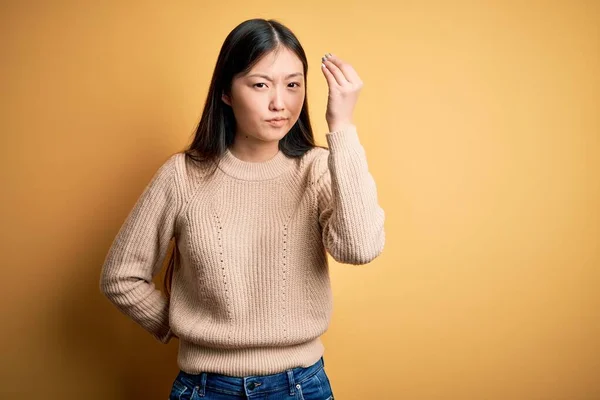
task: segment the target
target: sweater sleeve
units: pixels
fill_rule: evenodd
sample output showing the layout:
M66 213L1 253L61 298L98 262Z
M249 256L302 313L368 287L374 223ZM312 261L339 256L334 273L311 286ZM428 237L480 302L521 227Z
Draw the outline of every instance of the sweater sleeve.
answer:
M157 171L140 196L121 227L108 252L102 268L100 283L100 290L118 309L131 318L163 343L168 343L172 336L169 325L169 308L167 299L152 281L161 269L169 243L174 234L174 223L181 201L175 183L175 155L169 158Z
M385 241L384 222L385 213L378 203L376 184L368 169L365 151L360 143L355 125L343 130L327 133L326 137L329 148L328 157L323 157L318 170L322 170L316 184L319 220L322 230L323 244L332 257L340 263L359 265L369 263L383 251Z

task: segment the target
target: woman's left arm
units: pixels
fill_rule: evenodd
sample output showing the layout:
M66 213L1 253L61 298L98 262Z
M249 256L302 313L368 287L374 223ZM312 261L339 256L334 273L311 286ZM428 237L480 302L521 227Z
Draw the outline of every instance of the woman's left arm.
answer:
M352 121L352 115L363 83L353 67L336 56L329 54L322 58L322 71L328 83L329 91L326 118L330 130L326 137L329 147L329 151L324 171L316 182L319 207L319 221L323 230L323 241L326 248L336 261L351 264L365 264L371 261L383 251L385 240L384 222L385 214L378 202L376 184L368 168L365 151L359 140L356 128Z
M317 170L323 171L315 184L317 196L319 221L322 229L323 245L335 260L342 263L358 265L369 263L382 252L385 242L384 220L386 215L378 202L376 184L368 169L365 152L359 141L355 126L350 126L342 130L328 133L326 136L329 148L328 156L318 160Z

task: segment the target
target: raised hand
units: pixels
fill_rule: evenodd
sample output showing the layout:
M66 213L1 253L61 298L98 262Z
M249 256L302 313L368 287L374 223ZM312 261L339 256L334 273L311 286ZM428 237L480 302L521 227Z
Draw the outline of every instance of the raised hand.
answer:
M352 116L360 91L363 86L362 81L352 66L329 52L322 60L322 65L321 69L327 81L329 88L328 101L326 115L326 119L330 132L343 129L353 124Z

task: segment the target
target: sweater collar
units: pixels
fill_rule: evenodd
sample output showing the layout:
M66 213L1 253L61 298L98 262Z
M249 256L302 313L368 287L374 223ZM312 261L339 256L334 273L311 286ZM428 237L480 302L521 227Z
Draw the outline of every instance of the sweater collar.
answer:
M259 162L250 162L242 160L233 155L228 147L223 154L219 162L219 168L226 174L238 179L250 181L259 181L271 179L280 176L290 169L294 163L296 159L286 156L280 149L276 155L267 161Z

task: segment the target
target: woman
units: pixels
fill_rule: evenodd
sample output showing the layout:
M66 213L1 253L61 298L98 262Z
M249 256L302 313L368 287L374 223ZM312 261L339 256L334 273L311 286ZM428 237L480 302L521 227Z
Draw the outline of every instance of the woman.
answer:
M330 89L326 115L328 148L315 146L306 99L307 60L302 46L290 30L275 20L252 19L239 24L227 37L219 54L199 126L189 149L173 155L158 169L119 231L107 255L101 275L101 290L118 308L165 344L173 337L179 337L178 364L180 371L173 384L171 399L233 399L238 398L326 400L334 397L324 366L324 348L319 337L328 329L332 310L332 297L326 251L339 263L366 264L382 253L384 242L384 212L378 203L375 183L368 169L365 153L351 117L362 82L351 66L332 54L323 57L321 69ZM151 281L160 271L172 238L175 242L166 275L166 298Z

